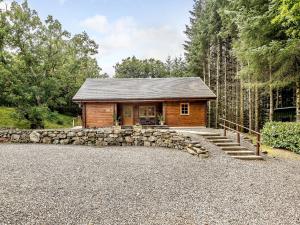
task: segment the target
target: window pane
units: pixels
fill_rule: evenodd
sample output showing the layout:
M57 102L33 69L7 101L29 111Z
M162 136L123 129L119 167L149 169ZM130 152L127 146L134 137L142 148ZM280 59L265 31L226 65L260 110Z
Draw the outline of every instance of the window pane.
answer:
M189 113L189 104L187 103L182 103L181 106L181 114L184 115L188 115Z

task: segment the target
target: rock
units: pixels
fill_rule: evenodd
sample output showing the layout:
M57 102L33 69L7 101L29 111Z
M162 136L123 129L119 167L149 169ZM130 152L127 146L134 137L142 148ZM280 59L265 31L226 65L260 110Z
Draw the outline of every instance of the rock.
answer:
M131 136L126 136L125 139L126 142L129 143L133 142L133 140Z
M148 140L151 142L152 142L156 141L156 137L152 136L150 136Z
M51 142L51 138L47 137L44 137L42 141L44 144L50 144Z
M79 131L76 135L79 137L83 136L83 132L80 131L80 133Z
M193 155L197 155L197 154L193 149L189 148L187 148L187 152Z
M123 142L123 137L118 137L117 140L117 142Z
M40 134L38 132L34 131L30 133L29 137L31 142L38 143L40 140Z
M88 137L95 137L97 135L93 132L89 132L91 133L88 133Z
M72 132L68 132L67 137L74 137L75 135L75 133L71 131Z
M21 136L17 134L13 134L11 137L11 141L19 141L20 137Z
M62 139L64 140L60 140L60 144L64 144L63 145L69 144L70 140L68 139Z
M56 136L60 139L64 139L68 136L66 134L62 133Z
M200 157L198 158L205 159L203 158L208 158L210 156L207 154L202 154L198 155Z
M151 143L148 141L144 141L144 146L149 147L151 146Z

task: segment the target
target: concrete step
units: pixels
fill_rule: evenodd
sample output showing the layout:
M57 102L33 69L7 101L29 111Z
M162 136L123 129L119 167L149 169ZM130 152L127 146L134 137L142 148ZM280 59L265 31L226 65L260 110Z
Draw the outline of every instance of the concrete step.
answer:
M198 134L205 137L212 136L220 136L220 134L216 133L212 133L206 132L208 133L203 132L202 134L202 132Z
M209 140L210 142L215 143L226 143L224 142L229 143L233 142L233 140L229 139L212 139L214 140Z
M249 150L247 148L240 146L227 146L225 147L221 147L222 150L227 151L232 151L245 150Z
M217 135L215 136L205 136L206 139L223 139L228 137L224 136Z
M240 144L235 142L218 142L216 143L215 144L215 145L220 146L226 147L227 146L240 146Z
M246 160L261 160L265 159L261 156L253 155L239 155L235 156L231 156L232 158Z
M225 151L226 154L231 155L236 155L234 156L243 155L254 155L254 152L249 150L244 150L240 151Z

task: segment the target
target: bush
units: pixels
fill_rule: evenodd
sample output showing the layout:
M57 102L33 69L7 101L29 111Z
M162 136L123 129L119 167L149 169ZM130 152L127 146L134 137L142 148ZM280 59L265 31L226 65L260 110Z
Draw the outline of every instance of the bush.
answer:
M44 122L47 117L49 110L47 107L43 106L26 106L28 107L23 106L19 106L17 109L16 117L20 120L24 119L28 121L31 129L43 129L45 126Z
M278 148L282 148L290 150L300 154L300 123L292 122L270 122L266 123L262 131L262 133L263 143L270 146Z

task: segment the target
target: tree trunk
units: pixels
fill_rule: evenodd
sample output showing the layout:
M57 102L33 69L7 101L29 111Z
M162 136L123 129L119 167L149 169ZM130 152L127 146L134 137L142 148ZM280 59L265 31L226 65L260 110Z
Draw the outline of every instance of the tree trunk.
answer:
M235 81L236 91L235 89L236 93L235 98L236 102L235 107L235 115L236 121L234 122L239 123L240 118L239 113L239 105L240 99L239 99L241 94L240 93L240 89L241 89L239 85L240 83L240 81L238 79L238 65L236 65L236 83Z
M227 90L228 92L227 87L227 56L226 51L225 49L225 53L224 56L225 54L224 65L224 116L226 120L227 118Z
M215 121L215 128L218 128L219 112L219 85L220 69L220 43L218 40L217 47L217 63L216 68L217 66L216 71L216 97L217 95L216 103L216 107L215 112L216 110Z
M269 64L269 83L270 81L269 90L269 98L270 96L269 101L270 101L269 103L270 107L268 108L270 108L269 113L269 121L273 121L274 107L273 102L274 102L273 98L273 94L272 79L272 71L271 64Z
M299 77L296 83L296 121L300 123L300 79Z
M250 86L248 89L249 100L248 98L249 102L249 108L248 112L249 122L249 129L252 129L252 92Z
M255 84L255 113L254 111L255 115L255 131L259 131L259 92L257 84Z
M205 69L206 65L204 60L203 62L203 80L205 84L206 82L206 67Z
M207 68L208 72L207 70L208 76L208 85L210 89L211 87L211 49L209 46L208 59L208 70ZM208 101L208 127L211 127L211 101Z
M243 82L241 78L240 80L240 125L243 126L244 126L244 101L243 86Z

